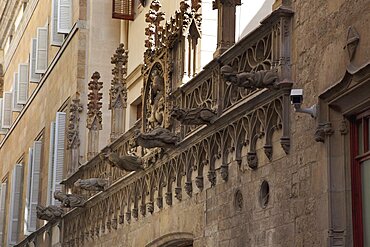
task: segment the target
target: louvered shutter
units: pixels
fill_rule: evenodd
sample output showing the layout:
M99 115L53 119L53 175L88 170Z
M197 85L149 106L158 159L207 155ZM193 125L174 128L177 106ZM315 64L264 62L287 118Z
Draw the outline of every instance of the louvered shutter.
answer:
M64 36L63 34L59 34L58 31L57 27L58 25L58 0L52 0L52 12L51 17L52 21L51 26L51 42L50 40L51 45L57 46L61 46L63 42L64 38Z
M0 98L0 134L6 134L6 128L5 130L2 126L2 121L1 121L3 113L3 98Z
M66 117L66 113L62 112L57 112L56 117L55 135L55 139L54 166L54 175L53 173L54 179L54 184L53 191L59 190L62 191L62 185L59 183L63 180L64 160L64 155L65 139ZM58 201L57 203L53 197L52 201L54 205L58 205Z
M40 141L36 141L33 143L32 164L31 178L30 199L30 206L29 208L30 210L28 222L29 222L28 229L31 232L36 230L36 224L37 220L36 213L36 208L38 204L39 192L40 174L41 158L41 154L42 142Z
M25 204L24 221L25 221L24 226L24 233L25 235L29 235L31 232L29 229L29 225L30 205L31 188L32 170L32 165L33 149L31 148L29 148L28 157L28 162L27 160L28 165L27 170L27 181L26 200Z
M12 99L13 103L12 107L12 111L20 112L22 109L22 105L19 105L17 102L18 86L18 73L14 73L13 83L12 90Z
M9 129L11 127L12 123L12 103L13 105L12 98L12 92L4 92L3 97L3 102L2 121L2 127L5 128Z
M35 73L37 73L42 74L46 72L47 66L47 53L48 43L47 41L48 31L47 27L40 27L38 28L37 29L37 35L36 54L36 64Z
M134 0L113 0L113 4L112 17L114 18L128 20L134 20Z
M6 208L7 182L5 182L1 184L1 188L0 203L0 246L3 246L4 241L5 225L5 220L6 214L5 216Z
M17 244L19 229L20 214L21 206L21 195L23 184L23 168L22 164L16 164L12 174L11 199L9 213L10 219L9 217L8 238L8 244L13 245Z
M28 64L19 64L18 69L18 78L17 82L18 82L17 100L17 104L26 104L28 99L28 68L29 70Z
M58 13L57 32L60 33L68 34L70 32L72 25L72 0L58 0L57 9L58 7Z
M54 181L54 162L55 142L55 122L52 122L50 126L50 136L49 155L48 175L48 183L47 205L49 205L53 203L53 187Z
M30 82L34 82L38 83L40 81L41 77L41 75L35 73L36 67L36 56L37 42L37 38L33 38L31 41L30 58L29 76L29 80Z

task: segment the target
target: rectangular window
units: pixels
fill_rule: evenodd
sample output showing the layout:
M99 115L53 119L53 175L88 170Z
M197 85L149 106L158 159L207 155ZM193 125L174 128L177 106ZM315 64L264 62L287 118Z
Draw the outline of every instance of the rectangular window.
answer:
M8 129L11 127L12 123L12 107L13 103L12 98L12 92L4 92L3 95L3 99L2 116L2 120L1 118L2 123L2 127Z
M13 103L12 107L12 111L19 112L21 111L23 106L17 103L18 85L18 73L14 73L13 83L12 88L12 99Z
M370 147L369 138L370 126L369 122L370 114L370 110L357 116L355 120L351 123L351 145L352 163L351 167L352 189L352 198L353 232L354 246L357 247L370 246Z
M37 29L37 36L36 51L36 55L35 72L40 74L44 74L46 71L48 66L47 62L48 50L48 38L47 40L48 34L48 28L46 27L40 27L38 28Z
M4 239L5 229L6 215L5 215L7 207L7 187L8 183L6 179L1 185L0 192L0 246L5 246L4 243L5 237Z
M17 85L18 90L16 96L17 104L19 105L26 104L28 99L28 80L29 82L28 74L29 74L28 70L29 68L27 63L23 64L19 64L18 67L18 78L17 82L18 86Z
M134 20L134 5L135 1L133 0L113 0L112 9L113 7L112 14L112 18L122 19L127 20Z
M7 130L6 129L2 127L2 123L1 118L2 120L3 106L3 98L0 98L0 134L6 134Z
M51 45L57 46L61 46L64 40L64 34L62 34L58 33L58 0L52 0L52 4L51 23L51 39L50 41Z
M38 83L40 81L41 77L41 75L40 74L36 74L35 69L36 71L36 56L37 42L37 38L33 38L31 41L30 56L30 60L29 58L30 63L29 70L29 81L32 82Z
M67 34L70 32L72 25L72 0L58 0L57 8L58 10L57 32L60 33Z

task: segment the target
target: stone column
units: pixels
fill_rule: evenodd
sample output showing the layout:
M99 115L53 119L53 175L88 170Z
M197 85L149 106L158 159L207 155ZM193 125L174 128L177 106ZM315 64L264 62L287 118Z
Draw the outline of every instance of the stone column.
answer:
M82 112L83 108L81 103L80 102L79 94L77 93L75 97L72 101L69 108L69 121L67 129L67 148L70 152L70 161L69 165L68 174L70 174L76 171L79 166L79 148L80 146L79 129L80 113Z
M213 57L217 57L221 55L229 48L235 43L235 38L236 6L241 4L241 0L215 0L213 3L213 9L218 9L218 18L217 41L217 47Z
M99 72L94 72L91 78L92 80L89 82L88 87L90 91L88 97L89 102L87 106L88 107L87 118L87 128L89 129L88 134L88 145L87 156L88 160L89 160L99 153L99 131L102 130L102 111L101 113L102 104L103 103L99 101L102 99L102 93L98 92L103 88L103 82L99 82L100 76Z
M111 125L111 140L112 142L125 132L125 122L127 103L127 89L126 84L128 52L124 49L124 45L120 44L112 58L111 63L115 65L112 71L113 77L111 84L110 95L110 103L109 108L112 112Z

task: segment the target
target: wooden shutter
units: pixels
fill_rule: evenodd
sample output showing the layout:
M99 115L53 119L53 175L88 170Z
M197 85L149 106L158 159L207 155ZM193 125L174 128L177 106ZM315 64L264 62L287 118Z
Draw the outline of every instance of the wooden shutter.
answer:
M58 0L58 6L57 4L58 12L57 32L60 33L68 34L70 32L72 25L72 0Z
M54 164L55 140L55 129L56 127L55 122L51 122L50 129L50 135L49 154L48 174L48 176L47 201L47 205L49 205L53 203L53 198L54 170Z
M40 74L36 74L35 69L36 71L36 56L37 42L37 38L33 38L31 41L30 55L30 59L29 76L29 81L32 82L38 83L40 81L41 77L41 75Z
M40 174L41 158L41 154L42 142L40 141L36 141L33 143L32 162L31 180L30 197L29 216L28 223L29 221L28 230L31 232L36 230L36 224L37 220L36 213L36 208L38 204L39 192Z
M4 241L5 225L5 219L6 215L5 214L6 210L7 186L7 182L5 182L1 184L1 188L0 203L0 246L3 246Z
M6 128L5 130L2 126L2 121L1 121L3 113L3 98L0 98L0 134L6 134Z
M23 184L23 168L22 164L16 164L14 169L13 170L11 185L11 198L9 212L10 219L9 217L8 238L8 245L12 245L16 244L18 240L19 226L20 217L21 203L21 195Z
M36 54L36 64L35 73L43 74L46 72L47 66L47 53L48 43L47 41L48 31L47 27L41 27L37 28L37 35Z
M64 40L64 34L59 34L58 31L57 27L58 25L58 0L52 0L52 4L51 25L51 42L50 40L51 45L57 46L61 46Z
M28 64L19 64L18 69L18 79L17 81L18 85L17 89L18 89L16 97L17 101L17 104L26 104L28 99L28 68Z
M128 20L134 20L134 0L113 0L113 4L112 17L114 18Z
M18 86L18 73L14 73L13 83L12 90L12 111L20 112L22 109L22 105L19 105L17 102Z
M53 176L54 184L53 191L59 190L61 191L63 186L59 183L63 180L64 160L65 139L66 117L66 113L62 112L57 112L56 117L55 136L55 140L54 165L54 169ZM53 199L53 204L57 205L58 203Z
M29 229L30 202L31 191L32 171L32 162L33 154L33 150L30 146L28 154L28 158L27 165L28 163L27 170L27 180L26 199L25 206L24 219L25 223L24 224L24 233L25 235L29 235L31 232Z
M3 103L2 120L1 118L2 123L2 127L5 128L9 129L11 127L12 123L12 103L13 105L12 98L12 92L4 92L3 97Z

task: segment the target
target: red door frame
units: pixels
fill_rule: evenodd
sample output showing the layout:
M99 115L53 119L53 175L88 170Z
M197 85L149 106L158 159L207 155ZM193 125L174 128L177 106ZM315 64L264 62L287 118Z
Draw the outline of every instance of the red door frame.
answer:
M351 174L352 196L352 207L353 239L354 247L363 247L364 239L363 230L362 194L361 167L361 162L370 158L370 153L368 137L369 127L368 121L370 121L368 117L370 114L369 110L353 118L351 122L350 132L351 168ZM360 137L358 135L358 125L359 121L362 121L363 135L363 153L359 155L359 148L358 141Z

